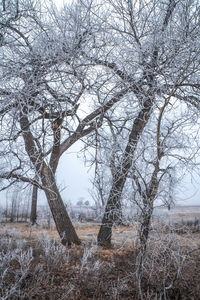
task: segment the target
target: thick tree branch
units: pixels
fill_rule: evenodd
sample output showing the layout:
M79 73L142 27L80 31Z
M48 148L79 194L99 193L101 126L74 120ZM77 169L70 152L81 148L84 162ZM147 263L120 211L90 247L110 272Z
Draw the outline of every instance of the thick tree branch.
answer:
M162 31L164 31L168 25L169 21L170 18L177 4L178 3L174 0L169 0L168 8L166 13L162 28Z
M35 185L41 189L43 189L42 185L37 181L34 179L29 178L16 173L10 172L6 172L8 173L0 174L0 178L3 179L16 179L16 181L20 181L19 180L26 183L30 183L34 185Z
M20 116L20 124L24 141L26 151L34 167L35 167L37 172L40 172L41 164L42 164L41 157L41 153L39 153L36 147L34 142L34 138L30 130L30 124L28 118L26 114L21 113Z
M98 108L83 119L78 126L75 132L68 138L63 142L61 143L60 148L60 152L59 157L73 144L79 139L85 136L96 128L95 126L91 126L91 121L92 121L96 118L101 115L103 115L115 104L120 101L122 97L123 97L129 92L129 88L126 88L121 91L117 93L105 104ZM90 126L86 129L84 128L88 126Z

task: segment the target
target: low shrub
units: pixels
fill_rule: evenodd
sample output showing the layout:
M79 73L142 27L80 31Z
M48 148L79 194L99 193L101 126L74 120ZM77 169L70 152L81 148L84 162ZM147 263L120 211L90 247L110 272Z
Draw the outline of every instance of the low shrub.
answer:
M20 233L15 231L10 232L9 227L0 232L0 295L1 300L9 299L13 300L18 299L48 299L52 300L63 299L112 299L154 299L168 300L175 299L199 299L200 277L200 259L199 261L200 249L197 247L195 248L174 232L164 233L160 231L152 231L149 239L146 256L144 261L141 285L141 293L139 293L136 275L137 264L138 248L130 249L123 248L103 249L92 243L83 244L80 246L73 246L70 248L66 248L56 241L51 241L49 237L45 234L38 235L37 240L25 240L20 237Z

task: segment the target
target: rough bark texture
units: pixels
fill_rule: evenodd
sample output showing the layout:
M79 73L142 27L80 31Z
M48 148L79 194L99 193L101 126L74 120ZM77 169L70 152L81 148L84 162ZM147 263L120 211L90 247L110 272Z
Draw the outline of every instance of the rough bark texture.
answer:
M38 191L38 187L35 185L33 185L32 196L31 208L30 221L30 225L32 225L32 226L36 224L37 216L37 205Z
M80 244L80 241L78 237L71 221L65 207L58 189L56 185L55 178L50 168L46 165L43 167L42 174L42 181L44 188L44 189L48 202L50 208L56 225L57 230L61 238L61 241L63 245L71 245L72 243L79 244Z
M148 239L150 230L151 220L152 215L153 211L153 207L147 206L149 207L144 207L143 211L141 215L141 221L139 233L140 246L140 250L138 255L137 258L137 264L136 275L139 287L141 286L141 282L143 274L143 267L145 259L146 254L147 244Z
M128 173L133 161L133 155L139 138L143 130L149 119L151 113L151 109L153 104L151 100L149 99L144 102L143 107L134 121L127 145L122 158L122 162L119 166L118 170L113 178L113 182L108 199L103 218L99 233L97 239L99 245L106 246L111 246L112 231L112 227L120 214L119 209L121 206L121 197L123 189Z
M57 133L57 128L55 128L54 145L54 151L52 156L55 156L51 159L52 167L47 166L44 161L42 163L41 154L37 149L31 132L28 118L26 114L21 114L20 122L22 131L25 144L25 148L28 155L36 170L40 176L42 183L43 188L45 192L54 220L63 245L75 243L76 244L80 244L80 241L73 226L65 207L58 189L56 183L54 173L55 173L57 161L55 155L58 151L57 146L59 146L60 131L58 136Z
M99 233L97 239L99 245L106 246L111 246L112 228L115 221L117 215L116 211L119 206L120 208L121 197L124 185L126 181L127 175L132 164L133 160L134 152L136 148L138 140L151 115L151 111L153 106L153 101L155 94L156 83L155 79L155 75L154 71L157 67L158 49L157 45L155 45L152 54L152 59L151 63L146 63L144 60L144 66L145 70L144 75L144 79L149 87L149 94L143 104L143 107L140 111L137 117L135 118L126 148L122 157L122 163L120 164L118 169L113 177L113 182L110 193L108 199ZM176 2L173 0L169 0L168 6L161 30L164 31L167 27L171 16L176 6ZM117 71L116 73L124 80L128 79L128 80L132 81L132 79L127 77L121 72ZM140 93L141 93L136 84L136 89L134 89L135 94L140 98ZM144 237L146 234L144 230ZM150 218L148 222L150 222Z
M141 223L139 233L140 242L140 246L142 254L144 254L146 252L147 242L150 230L151 220L152 215L153 211L153 207L150 207L150 204L149 206L144 208L141 217Z

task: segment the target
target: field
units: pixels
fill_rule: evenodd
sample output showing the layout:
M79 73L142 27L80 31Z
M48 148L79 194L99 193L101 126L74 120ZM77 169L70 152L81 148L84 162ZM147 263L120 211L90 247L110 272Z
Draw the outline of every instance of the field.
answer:
M171 214L159 213L163 217L159 218L157 213L154 217L144 267L142 285L138 287L137 280L137 261L138 255L137 222L133 222L130 226L119 226L114 228L113 237L113 248L105 249L96 245L96 238L100 224L96 223L75 223L76 230L82 241L82 245L66 248L59 243L59 238L56 230L37 226L30 228L27 223L1 223L0 228L0 291L1 299L48 299L52 300L63 299L167 299L175 299L196 300L200 299L199 293L200 289L200 230L187 222L200 217L200 209L190 207L186 209L177 209Z

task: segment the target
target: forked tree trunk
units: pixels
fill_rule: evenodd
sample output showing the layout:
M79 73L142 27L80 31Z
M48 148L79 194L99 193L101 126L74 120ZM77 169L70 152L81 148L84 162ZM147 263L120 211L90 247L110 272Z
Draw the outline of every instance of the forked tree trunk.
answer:
M6 0L2 0L3 11L5 12L6 10L6 2L5 4Z
M71 221L65 207L58 189L55 180L55 178L50 168L46 165L43 167L42 174L42 182L49 206L53 216L56 226L58 232L60 236L62 244L64 245L79 244L81 243L78 237Z
M59 142L60 134L57 135L57 128L58 127L54 126L54 133L55 131L54 140L54 147L52 153L51 161L53 168L46 165L44 161L41 162L41 154L36 147L32 133L30 129L30 124L26 113L21 113L20 120L21 129L23 133L23 136L25 144L25 148L28 155L38 174L40 174L40 178L42 182L42 185L48 201L49 206L53 216L56 226L58 232L61 238L61 241L63 245L75 243L76 244L80 244L80 241L73 226L65 207L58 189L56 183L54 174L56 170L56 166L58 161L58 155L57 157L59 146Z
M160 170L159 164L160 160L163 155L160 151L160 144L158 141L157 146L157 160L154 166L154 170L151 177L149 184L144 193L142 191L140 194L142 198L143 206L140 217L139 239L140 243L140 250L137 259L137 267L136 274L139 287L140 285L141 287L141 282L143 275L144 264L146 255L147 245L148 240L151 227L151 220L153 212L153 206L158 190L160 180L158 178L158 174Z
M36 224L37 216L37 205L38 191L38 187L35 185L33 185L32 194L31 210L30 219L30 225L32 226Z
M108 199L106 206L99 233L97 239L99 245L108 247L111 246L112 231L112 227L116 221L117 216L119 215L115 212L119 212L119 208L121 207L121 197L125 182L127 178L128 173L132 165L134 157L134 153L137 145L138 140L144 128L148 121L151 114L151 110L153 105L152 99L147 99L144 103L143 107L134 121L125 150L122 157L122 163L120 164L116 173L113 177L113 182Z
M156 86L154 70L157 66L158 48L156 44L152 53L152 62L145 65L146 69L144 76L149 88L148 96L144 102L143 107L134 121L127 145L122 157L122 162L119 168L121 167L121 171L116 173L115 179L118 175L118 180L113 181L112 187L110 192L100 230L97 238L99 245L111 245L112 228L114 220L112 212L115 207L114 206L118 207L121 200L122 191L130 168L133 162L134 154L137 144L139 138L142 132L148 121L151 114L151 110L153 106L153 101L155 93L155 86ZM170 0L168 6L161 30L164 32L168 25L171 16L176 6L177 2ZM138 90L137 88L136 92L139 96ZM146 234L145 229L144 231L144 237ZM120 184L117 183L120 182Z

